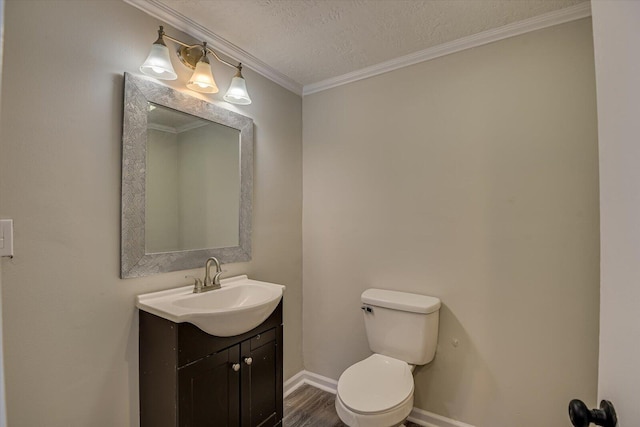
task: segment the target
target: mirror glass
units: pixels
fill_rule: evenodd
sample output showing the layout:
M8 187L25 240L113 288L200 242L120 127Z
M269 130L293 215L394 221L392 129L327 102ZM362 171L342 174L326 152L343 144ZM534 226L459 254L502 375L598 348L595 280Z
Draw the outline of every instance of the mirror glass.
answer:
M155 253L235 246L239 244L240 175L240 130L229 127L152 103L148 103L146 162L145 253Z
M209 257L214 256L224 263L247 261L251 259L251 228L253 173L253 121L248 117L145 78L125 73L122 160L121 277L126 278L201 267Z

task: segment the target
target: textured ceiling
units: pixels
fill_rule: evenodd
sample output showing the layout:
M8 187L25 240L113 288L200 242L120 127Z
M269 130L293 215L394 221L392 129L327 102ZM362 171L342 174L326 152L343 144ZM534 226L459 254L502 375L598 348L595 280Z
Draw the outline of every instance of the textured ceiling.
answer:
M589 0L158 0L163 4L207 28L302 85L307 85L355 71L464 37L581 3Z

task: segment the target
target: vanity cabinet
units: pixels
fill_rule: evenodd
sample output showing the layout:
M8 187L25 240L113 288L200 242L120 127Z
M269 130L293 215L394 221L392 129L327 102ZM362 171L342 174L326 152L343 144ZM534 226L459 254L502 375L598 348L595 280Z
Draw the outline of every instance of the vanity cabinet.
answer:
M283 409L282 344L282 301L275 310L261 325L246 333L232 337L216 337L209 335L190 323L176 323L140 310L140 427L268 427L281 425Z

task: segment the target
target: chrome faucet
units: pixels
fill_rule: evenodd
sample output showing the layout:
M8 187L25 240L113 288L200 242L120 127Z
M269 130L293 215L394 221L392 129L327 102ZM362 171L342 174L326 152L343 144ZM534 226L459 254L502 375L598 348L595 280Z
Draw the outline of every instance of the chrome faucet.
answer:
M221 266L219 261L215 257L211 257L206 261L205 268L205 275L204 280L191 276L185 276L186 278L190 278L194 279L194 288L193 293L200 293L221 288L220 279L222 272ZM216 273L211 277L210 271L212 262L215 263L216 269Z

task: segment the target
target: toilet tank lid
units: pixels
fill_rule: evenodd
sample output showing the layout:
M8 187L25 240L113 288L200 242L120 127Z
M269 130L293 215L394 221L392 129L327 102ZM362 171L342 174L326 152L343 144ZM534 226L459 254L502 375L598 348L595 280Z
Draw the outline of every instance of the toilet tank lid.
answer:
M361 296L361 301L366 304L381 307L410 312L427 314L440 310L441 302L439 298L423 295L396 291L370 288L364 291Z

